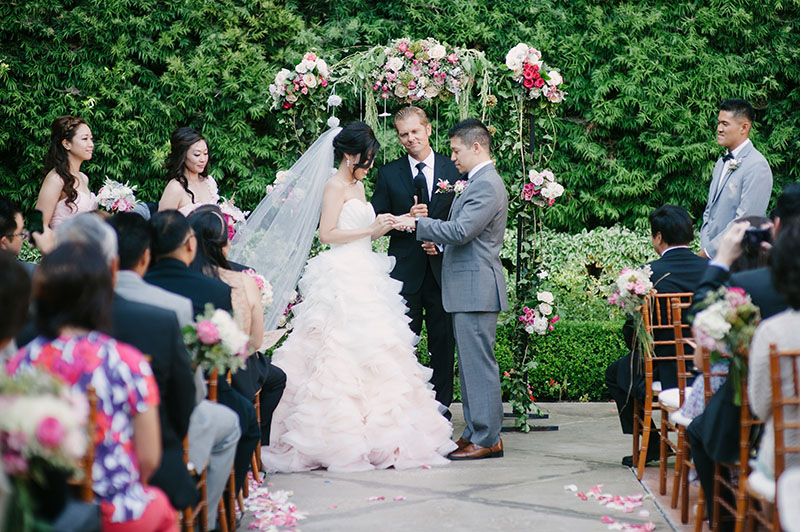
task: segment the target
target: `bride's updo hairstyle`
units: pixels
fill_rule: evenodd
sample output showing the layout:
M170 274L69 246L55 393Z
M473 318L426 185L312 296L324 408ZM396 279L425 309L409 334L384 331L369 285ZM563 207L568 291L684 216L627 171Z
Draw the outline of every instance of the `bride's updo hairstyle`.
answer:
M334 158L337 164L340 164L343 159L345 154L352 155L360 154L359 163L354 165L353 170L369 168L375 158L380 146L372 130L366 123L359 121L355 121L346 125L333 140L334 154Z
M188 218L189 223L195 233L197 241L197 255L189 267L211 277L220 278L216 268L232 269L222 250L228 242L228 235L227 224L219 207L215 205L203 205L192 212Z
M167 171L167 182L174 179L181 184L194 203L194 195L188 187L188 181L184 174L185 163L187 153L192 145L202 140L206 140L198 131L190 127L181 127L173 132L170 139L171 150L165 162L164 166ZM209 161L203 170L199 175L204 178L207 177L210 164L210 156Z

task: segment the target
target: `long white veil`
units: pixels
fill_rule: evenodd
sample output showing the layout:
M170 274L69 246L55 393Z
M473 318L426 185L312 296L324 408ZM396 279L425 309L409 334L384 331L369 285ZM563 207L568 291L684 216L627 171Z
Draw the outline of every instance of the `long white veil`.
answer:
M233 238L228 259L253 268L271 283L273 291L273 302L264 312L264 330L272 330L276 328L294 291L308 257L314 234L318 226L324 185L335 171L332 140L342 129L334 128L323 133L286 173L277 179L272 192L265 196Z

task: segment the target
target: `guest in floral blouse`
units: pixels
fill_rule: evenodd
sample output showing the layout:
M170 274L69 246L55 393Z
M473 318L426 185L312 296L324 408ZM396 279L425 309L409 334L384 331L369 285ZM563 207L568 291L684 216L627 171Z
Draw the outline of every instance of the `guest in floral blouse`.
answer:
M144 484L160 462L160 440L158 414L159 395L150 366L136 349L107 336L113 291L111 274L100 251L94 247L77 244L62 244L43 259L34 276L33 297L37 310L36 325L39 336L19 351L7 364L8 373L24 372L34 366L46 368L75 388L85 391L90 384L96 391L98 403L94 443L96 451L92 474L94 491L101 504L103 531L177 531L175 513L162 491Z

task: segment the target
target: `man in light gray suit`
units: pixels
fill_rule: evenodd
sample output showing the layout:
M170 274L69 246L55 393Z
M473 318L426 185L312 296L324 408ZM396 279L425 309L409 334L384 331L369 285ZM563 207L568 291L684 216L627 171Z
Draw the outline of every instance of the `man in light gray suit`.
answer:
M399 219L397 224L415 230L417 240L443 244L442 286L443 306L452 316L457 348L463 407L466 427L455 451L448 456L453 460L467 460L503 456L503 447L500 435L503 413L498 365L494 353L498 312L508 309L504 275L499 256L506 226L508 203L506 189L491 160L491 137L488 130L478 119L468 119L457 124L449 132L453 161L459 172L466 173L466 186L454 200L448 221L424 217Z
M717 143L727 149L726 154L716 161L700 232L702 251L699 255L714 259L722 237L734 220L747 216L765 216L771 193L773 180L769 165L763 155L755 149L748 137L754 118L754 110L748 102L742 99L729 99L720 104L717 129Z

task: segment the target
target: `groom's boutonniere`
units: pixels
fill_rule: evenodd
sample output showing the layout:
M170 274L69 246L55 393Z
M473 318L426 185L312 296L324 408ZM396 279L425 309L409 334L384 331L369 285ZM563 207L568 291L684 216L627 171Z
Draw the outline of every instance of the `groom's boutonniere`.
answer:
M729 165L729 172L732 172L739 167L741 163L741 159L731 159Z
M469 183L465 180L459 180L452 184L449 181L440 179L436 185L436 189L435 193L455 193L456 198L465 190Z

